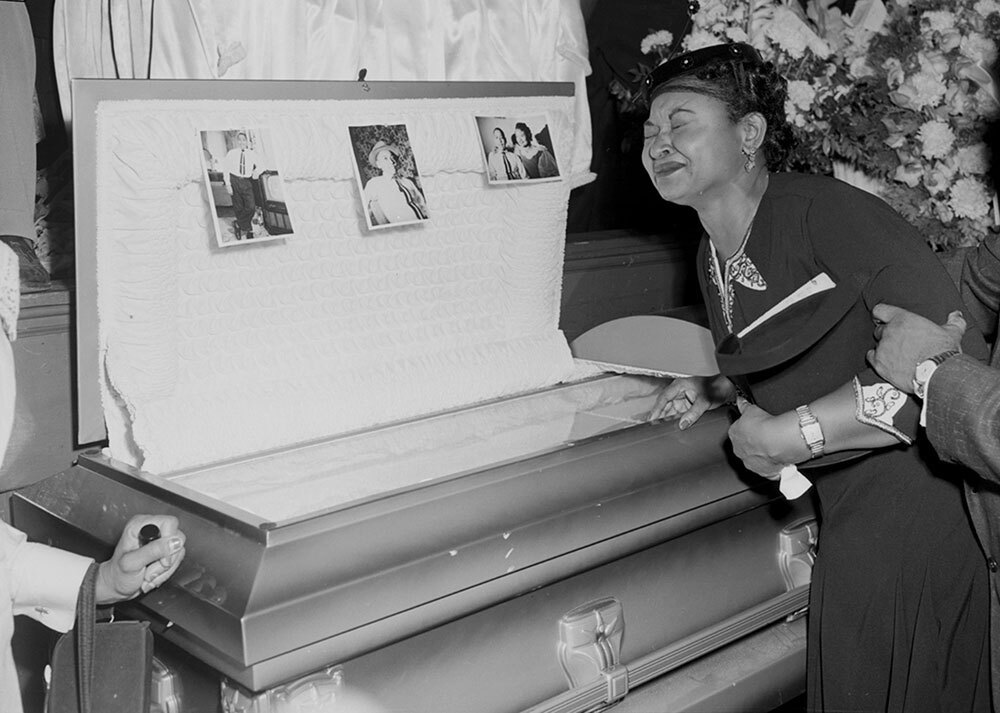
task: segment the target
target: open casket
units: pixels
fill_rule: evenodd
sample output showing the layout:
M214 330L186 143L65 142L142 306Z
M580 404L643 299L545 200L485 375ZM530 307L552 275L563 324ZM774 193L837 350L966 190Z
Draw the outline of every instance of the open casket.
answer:
M81 441L106 426L109 446L83 455L75 466L13 496L12 517L30 536L94 555L105 553L130 515L148 511L176 515L188 537L186 558L172 579L125 610L152 622L158 638L154 699L162 711L585 711L610 702L675 710L766 709L801 691L804 621L815 524L808 501L788 503L771 487L738 472L725 453L728 414L714 411L686 430L648 415L668 379L608 373L575 359L557 327L562 245L570 180L488 186L475 117L544 117L562 166L572 166L572 85L111 82L92 80L74 86L78 217L78 313ZM220 249L210 238L211 215L193 138L202 127L270 126L295 234L280 240ZM420 224L366 231L360 190L352 181L346 125L407 125L431 217Z

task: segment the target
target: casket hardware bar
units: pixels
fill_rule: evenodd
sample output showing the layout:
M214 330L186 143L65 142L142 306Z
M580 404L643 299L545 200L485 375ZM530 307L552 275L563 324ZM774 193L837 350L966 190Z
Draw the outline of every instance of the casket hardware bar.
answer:
M782 620L788 614L804 610L808 603L809 587L807 583L739 615L640 658L627 665L618 665L613 670L603 672L600 678L556 696L526 710L522 713L574 713L599 710L612 702L622 700L628 691L693 661L699 657L764 627ZM591 607L591 614L596 616L593 603L573 610L563 617L564 621L586 616L587 606ZM616 601L610 598L602 601Z
M620 664L621 645L624 632L623 606L613 596L584 604L575 608L563 616L560 621L560 643L558 649L560 661L571 688L581 687L594 681L603 681L606 687L606 697L602 703L612 703L624 697L628 690L628 670Z
M814 516L798 520L789 524L782 529L779 535L779 565L787 590L791 590L809 583L811 578L811 572L815 559L815 550L818 538L818 524Z
M283 710L323 710L336 711L345 691L343 669L339 666L331 666L285 685L276 687L259 694L254 694L245 690L237 684L224 680L221 684L222 713L270 713Z

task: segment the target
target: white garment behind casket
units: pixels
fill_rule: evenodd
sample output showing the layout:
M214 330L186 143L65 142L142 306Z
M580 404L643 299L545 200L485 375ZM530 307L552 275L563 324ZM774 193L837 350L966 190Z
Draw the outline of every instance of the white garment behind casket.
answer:
M576 84L576 130L570 185L579 185L590 180L591 131L584 79L590 71L584 21L578 0L170 0L55 0L53 49L57 80L66 123L70 125L70 79L75 78L293 79L354 80L363 67L368 80L486 81L568 81Z

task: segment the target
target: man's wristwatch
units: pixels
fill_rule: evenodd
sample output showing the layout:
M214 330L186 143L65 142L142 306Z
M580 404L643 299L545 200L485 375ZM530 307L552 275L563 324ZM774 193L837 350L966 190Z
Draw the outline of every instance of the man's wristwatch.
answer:
M959 349L951 349L933 356L918 363L916 367L912 383L914 392L917 397L921 399L925 398L927 385L932 375L938 366L951 357L960 353Z
M796 407L801 435L810 451L812 459L821 456L824 454L825 438L819 422L807 404Z

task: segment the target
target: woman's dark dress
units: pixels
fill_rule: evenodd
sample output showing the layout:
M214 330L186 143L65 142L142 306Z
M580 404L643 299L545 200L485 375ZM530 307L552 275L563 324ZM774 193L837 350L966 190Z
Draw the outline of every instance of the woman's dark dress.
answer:
M557 165L554 157L544 146L538 145L538 149L533 155L529 156L523 152L518 152L528 178L533 179L554 177L559 175Z
M821 534L810 594L807 695L810 710L832 711L957 712L990 711L987 567L968 520L955 472L936 462L918 430L919 404L910 399L891 421L902 437L917 437L913 445L888 448L852 460L802 469L814 483L820 506ZM818 337L816 315L794 316L794 310L769 322L762 330L787 318L792 334L807 336L811 347L769 371L730 375L747 398L774 415L832 392L856 376L865 385L883 382L866 364L865 353L874 343L870 309L880 301L901 306L940 323L962 303L950 279L918 234L880 199L827 177L773 174L743 249L720 267L731 266L732 325L727 325L707 237L702 242L698 258L699 277L716 343L737 332L814 276L825 271L839 286L855 281L864 286L849 312ZM985 358L986 349L980 334L970 329L962 345L965 352ZM759 349L773 351L781 338L759 341ZM743 344L751 354L753 331ZM791 339L787 353L797 352Z

